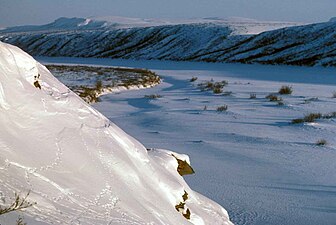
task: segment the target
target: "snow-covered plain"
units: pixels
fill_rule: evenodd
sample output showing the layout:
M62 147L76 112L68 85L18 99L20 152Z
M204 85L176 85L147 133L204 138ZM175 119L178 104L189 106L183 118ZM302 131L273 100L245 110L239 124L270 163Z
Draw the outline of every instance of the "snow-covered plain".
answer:
M294 125L290 123L292 119L299 118L311 112L327 113L336 111L336 98L331 98L336 88L336 69L277 66L241 65L123 60L61 58L39 58L42 62L55 63L77 63L101 65L140 67L154 70L164 79L163 83L151 89L125 92L103 96L102 102L92 105L126 131L141 141L147 147L161 147L187 153L191 157L197 176L187 178L188 183L197 190L218 202L228 210L230 217L235 224L258 225L303 225L312 224L335 225L336 221L336 119L319 120L314 123ZM202 92L196 87L198 83L212 78L216 81L226 80L230 83L223 90L233 93L229 96L215 95L210 92ZM285 106L279 106L274 102L264 99L266 95L277 92L282 85L289 85L293 87L293 95L282 96ZM143 97L150 94L161 94L162 98L150 100ZM227 112L217 112L216 108L224 104L228 105ZM315 145L319 139L326 139L327 145L322 147ZM193 83L189 82L194 75L199 79ZM256 93L256 99L250 99L250 93Z
M189 162L188 156L161 149L148 150L142 145L77 96L61 83L43 66L19 48L0 42L0 192L1 210L14 202L14 191L23 197L30 191L29 201L38 203L23 212L12 212L0 216L0 225L13 225L20 215L29 225L64 224L85 224L89 225L112 224L215 224L231 225L227 213L220 205L191 190L178 172L178 159ZM175 207L182 204L180 208Z

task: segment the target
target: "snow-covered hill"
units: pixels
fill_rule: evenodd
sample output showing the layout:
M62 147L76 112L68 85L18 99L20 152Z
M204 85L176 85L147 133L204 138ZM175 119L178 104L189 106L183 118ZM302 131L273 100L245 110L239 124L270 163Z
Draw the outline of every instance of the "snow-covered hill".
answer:
M121 29L159 26L178 25L185 24L183 25L194 24L211 24L219 26L232 28L235 32L235 34L256 34L264 31L277 29L285 27L299 25L299 23L290 22L264 21L259 21L251 19L238 17L222 18L215 17L187 19L151 19L133 18L113 16L107 16L103 17L81 18L67 18L63 17L58 19L51 23L43 25L31 25L11 27L5 29L1 32L9 33L26 32L56 32L74 30L78 31L82 30L102 30Z
M29 200L38 203L21 213L27 223L36 225L45 224L172 224L231 224L225 210L217 204L190 189L178 172L178 159L190 162L187 156L169 151L154 149L148 150L136 140L128 135L97 111L87 104L51 75L47 69L17 47L0 42L0 185L1 209L13 202L14 192L24 195L30 190ZM0 224L14 224L19 215L16 212L0 215ZM186 218L190 212L190 221Z
M175 60L182 61L229 62L275 64L336 66L336 60L335 47L336 23L332 22L298 26L293 27L294 23L260 22L251 20L235 19L227 20L216 18L209 18L197 20L181 21L173 21L117 18L113 17L108 19L70 19L68 23L62 20L64 29L54 30L54 23L36 28L10 28L6 30L0 31L0 40L17 45L35 56L58 56L81 57L113 58Z

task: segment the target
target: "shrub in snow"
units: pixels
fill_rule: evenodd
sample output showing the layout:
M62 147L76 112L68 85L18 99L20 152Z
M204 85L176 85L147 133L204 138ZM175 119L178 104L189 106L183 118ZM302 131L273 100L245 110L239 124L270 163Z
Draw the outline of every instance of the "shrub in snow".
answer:
M29 191L24 197L20 197L16 192L15 194L13 202L9 205L5 206L1 206L0 204L0 215L1 215L15 211L16 211L20 210L25 209L32 206L36 204L35 202L33 203L28 201L27 199L30 193Z
M83 86L80 86L81 90L81 93L80 91L79 96L85 100L85 101L89 103L98 102L99 100L98 96L98 92L95 88L91 88Z
M250 99L256 99L256 94L255 93L251 93L250 95Z
M279 105L277 106L284 106L284 103L281 98L280 102L279 100L277 104Z
M97 91L101 92L103 88L103 85L101 80L97 80L99 81L96 81L95 87Z
M273 94L269 94L269 95L264 98L271 100L269 101L274 102L282 101L282 98L277 96Z
M317 141L316 144L316 145L321 146L325 146L327 143L328 142L324 139L321 139Z
M145 95L145 98L152 99L162 98L162 95L156 94L152 94L150 95Z
M292 87L288 86L283 86L279 89L278 93L282 95L287 95L292 94L293 90Z
M290 122L293 124L297 124L304 123L305 122L303 118L297 118L299 119L294 119Z
M222 89L229 83L225 80L224 80L220 82L214 82L212 79L211 81L207 81L199 84L198 85L202 91L213 91L215 94L222 93Z
M334 91L332 95L333 98L336 98L336 91Z
M16 222L16 225L27 225L23 220L22 216L21 218L20 216Z
M218 113L219 112L227 111L228 107L227 105L221 105L223 106L219 106L217 109Z
M303 118L293 119L292 122L294 124L302 123L307 122L314 122L314 121L323 117L321 113L311 113L307 115Z
M215 94L219 94L223 92L222 88L218 87L215 87L213 90L214 95Z
M193 82L197 80L199 78L197 77L192 77L190 80L190 82Z
M311 113L309 114L304 117L304 121L307 122L314 122L316 120L321 118L322 116L322 114L320 113Z

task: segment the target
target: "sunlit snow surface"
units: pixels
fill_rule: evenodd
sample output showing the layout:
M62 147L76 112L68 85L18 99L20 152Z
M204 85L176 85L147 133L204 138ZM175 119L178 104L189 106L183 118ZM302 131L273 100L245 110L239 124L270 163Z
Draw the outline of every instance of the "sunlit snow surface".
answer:
M20 214L29 225L50 224L169 224L230 224L226 211L221 206L191 190L177 171L177 162L170 151L162 150L152 150L148 152L144 146L113 124L104 116L87 104L52 76L46 68L18 48L0 42L0 186L1 196L5 196L1 205L11 204L14 191L23 195L30 191L29 199L38 204L21 213L11 213L0 216L0 224L13 225ZM190 223L174 207L181 202L184 191L188 191L189 197L186 201L186 206L191 212ZM37 75L43 90L34 87L33 83ZM173 154L183 159L189 159L186 155Z
M138 67L153 69L164 79L163 83L153 89L125 92L103 96L101 102L93 106L148 147L162 147L187 153L191 157L196 176L187 177L187 181L200 192L214 199L227 209L234 224L259 225L279 224L302 225L313 224L334 225L336 220L336 138L336 119L322 120L310 124L292 125L291 120L313 112L329 113L336 110L336 99L331 97L336 88L336 69L274 66L242 65L145 61L95 59L41 58L45 62L66 62L90 64ZM230 83L223 91L232 91L232 96L214 95L209 92L202 92L196 87L197 83L212 78L217 81L226 80ZM280 106L265 99L266 95L277 92L282 85L292 85L294 92L289 96L282 96L285 106ZM218 113L216 108L224 104L228 105L228 112ZM315 143L320 139L326 139L328 143L325 147L318 147ZM143 97L152 94L160 94L162 98L150 100ZM193 83L188 82L193 75L199 79ZM256 99L250 99L250 93L256 93ZM203 110L206 105L208 110Z

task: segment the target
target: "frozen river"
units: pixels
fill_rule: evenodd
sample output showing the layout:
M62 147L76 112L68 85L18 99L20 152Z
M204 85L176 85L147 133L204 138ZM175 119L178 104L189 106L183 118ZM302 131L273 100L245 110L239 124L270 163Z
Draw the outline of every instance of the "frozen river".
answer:
M101 102L94 104L96 108L124 130L149 148L165 148L189 155L196 174L185 178L193 189L213 199L227 209L234 224L261 225L271 224L302 225L311 224L336 225L336 119L322 119L312 123L294 125L290 123L292 119L300 118L310 113L330 113L336 111L336 98L331 98L336 88L336 69L276 66L215 64L199 63L171 62L97 59L57 58L44 58L36 58L43 63L64 63L147 68L153 70L163 78L163 83L151 89L135 90L101 96ZM228 84L224 89L224 93L216 95L210 92L200 90L196 84L212 80L217 81L227 80ZM284 105L282 106L265 98L268 94L277 92L282 85L290 85L293 89L293 95L282 95ZM160 94L163 98L151 99L143 97L152 94ZM227 104L228 110L224 112L217 112L217 107ZM317 146L316 142L322 139L328 141L326 146ZM193 77L198 77L198 81L192 82L188 81ZM257 98L250 99L251 92L255 94Z

